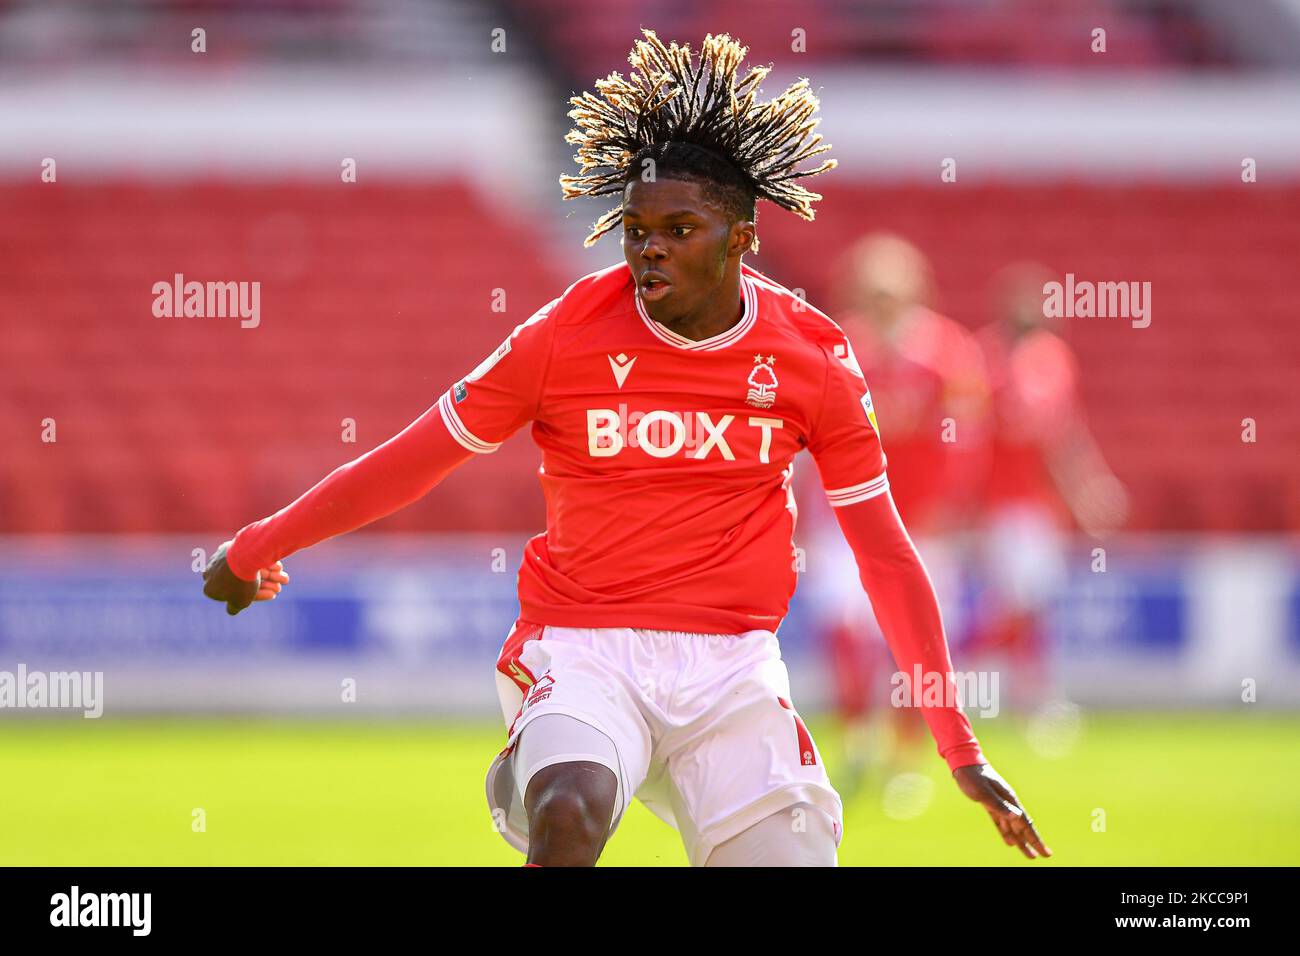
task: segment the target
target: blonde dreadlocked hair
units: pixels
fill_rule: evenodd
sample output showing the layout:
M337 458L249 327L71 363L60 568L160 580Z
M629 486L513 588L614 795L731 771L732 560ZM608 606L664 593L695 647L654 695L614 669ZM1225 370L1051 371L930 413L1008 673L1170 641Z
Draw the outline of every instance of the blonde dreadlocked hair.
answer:
M628 59L632 69L626 80L617 71L594 84L599 95L587 92L569 99L574 108L568 114L578 124L565 135L565 142L579 146L575 158L581 174L560 176L563 198L622 194L625 184L635 179L645 159L654 159L657 176L700 180L735 218L753 217L755 200L761 197L808 220L816 218L812 203L823 198L795 181L836 167L836 159L825 159L814 169L799 171L797 165L830 149L814 131L821 119L812 117L820 103L803 77L769 102L757 101L758 86L772 68L754 65L738 83L735 74L749 50L725 34L705 36L698 65L693 65L689 45L664 45L652 30L643 29L644 39L637 40ZM583 247L589 247L622 220L622 201L595 221Z

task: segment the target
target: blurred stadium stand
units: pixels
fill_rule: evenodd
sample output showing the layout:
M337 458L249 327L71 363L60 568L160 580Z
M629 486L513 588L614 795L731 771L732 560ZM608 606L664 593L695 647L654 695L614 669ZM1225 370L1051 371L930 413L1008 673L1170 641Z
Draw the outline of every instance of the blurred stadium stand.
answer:
M334 467L399 430L493 348L510 328L573 281L554 261L537 259L530 239L457 182L341 188L290 183L266 185L0 187L0 250L7 275L0 304L9 316L42 316L9 328L4 442L10 450L0 502L0 532L163 532L238 526L287 502ZM1053 185L942 188L840 182L826 186L816 227L770 212L763 216L761 267L817 304L830 299L828 263L868 225L904 234L932 253L945 312L973 326L989 320L989 280L1001 266L1030 258L1080 275L1153 282L1152 327L1132 330L1125 319L1079 319L1066 328L1081 361L1088 408L1107 457L1135 496L1134 529L1275 531L1300 528L1300 489L1294 460L1300 445L1300 404L1292 400L1300 346L1289 267L1300 249L1300 184L1279 188ZM387 530L483 530L536 527L545 518L535 481L536 451L523 435L446 483L434 497L383 522ZM188 278L259 276L266 327L242 332L233 355L221 319L152 318L148 289L179 271ZM1271 435L1247 456L1232 454L1243 416L1257 417ZM58 421L60 442L49 445L22 439L47 415ZM339 441L346 417L359 426L356 446ZM491 312L494 288L505 288L509 313Z
M1082 183L977 186L951 190L943 187L843 182L825 186L815 227L772 213L762 218L762 258L781 264L775 272L786 285L806 289L810 303L827 302L836 254L862 233L865 226L900 233L925 248L934 262L943 312L976 328L994 319L990 311L991 277L1009 263L1031 260L1051 265L1053 274L1151 281L1153 318L1150 328L1135 329L1123 318L1067 319L1064 331L1079 357L1088 412L1103 451L1135 499L1131 526L1138 530L1300 530L1300 404L1294 400L1294 370L1300 367L1300 328L1295 321L1295 295L1288 266L1300 249L1300 183L1252 191L1238 186L1113 185ZM1241 419L1263 415L1275 439L1240 454Z
M495 216L463 183L451 182L344 189L306 185L68 186L51 195L33 187L0 187L8 213L0 224L0 254L7 260L0 309L13 316L41 315L41 322L15 322L7 340L13 367L7 378L3 439L11 450L3 475L0 530L11 532L162 532L239 526L288 502L333 468L399 431L499 344L511 327L572 282L536 256L527 236ZM535 449L524 439L450 478L438 495L386 521L388 529L481 530L535 526L544 521ZM244 330L234 352L227 337L239 319L153 318L148 289L178 272L192 279L247 276L260 280L265 327ZM57 421L57 443L32 443L27 432L48 415ZM494 288L505 288L510 315L491 312ZM342 443L344 419L356 421L357 444Z
M1095 59L1080 38L1101 22L1126 40L1104 63L1105 68L1186 68L1242 65L1247 58L1228 32L1193 4L1157 0L1141 3L1121 3L1104 0L1019 0L973 3L963 0L770 0L759 9L743 0L709 0L658 5L651 23L646 4L632 0L509 0L515 16L541 38L549 63L579 83L614 69L625 72L628 40L642 26L654 27L661 38L694 37L729 31L743 39L755 61L791 60L791 30L803 29L807 40L805 59L812 64L869 62L935 66L1074 67L1091 66Z

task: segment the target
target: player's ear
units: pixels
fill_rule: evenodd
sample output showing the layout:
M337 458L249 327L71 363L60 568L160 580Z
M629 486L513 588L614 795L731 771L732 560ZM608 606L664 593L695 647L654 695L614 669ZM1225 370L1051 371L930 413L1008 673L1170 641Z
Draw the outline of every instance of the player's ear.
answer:
M738 256L751 251L756 237L756 224L749 220L741 220L732 225L729 239L728 250L728 256Z

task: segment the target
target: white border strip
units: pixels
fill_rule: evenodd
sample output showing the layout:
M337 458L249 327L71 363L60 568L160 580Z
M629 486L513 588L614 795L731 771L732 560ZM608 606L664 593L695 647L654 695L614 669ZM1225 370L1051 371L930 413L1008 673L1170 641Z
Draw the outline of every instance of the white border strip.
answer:
M521 193L560 205L554 174L518 177L515 157L531 150L572 168L570 150L562 148L550 119L557 104L529 68L491 57L490 69L407 70L251 65L230 73L205 69L153 70L126 63L41 69L0 67L0 176L37 183L45 156L59 160L59 183L94 176L146 173L152 179L236 174L260 180L289 173L340 186L340 160L355 157L360 183L378 175L471 176L487 191ZM1023 74L1016 70L838 67L823 63L812 78L821 103L819 132L833 145L843 179L907 177L940 186L941 161L952 157L961 183L1018 170L1055 178L1072 174L1093 182L1118 175L1187 176L1240 185L1240 160L1250 156L1258 161L1262 181L1300 172L1300 84L1291 71L1238 74L1172 71L1131 72L1088 68ZM805 73L796 55L770 73L765 86L775 90ZM478 144L472 164L448 144L467 141Z

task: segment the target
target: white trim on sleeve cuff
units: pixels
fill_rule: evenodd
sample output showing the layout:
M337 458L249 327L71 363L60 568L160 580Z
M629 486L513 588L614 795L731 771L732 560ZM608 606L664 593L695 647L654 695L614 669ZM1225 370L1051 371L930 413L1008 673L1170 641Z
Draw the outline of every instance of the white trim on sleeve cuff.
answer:
M473 452L480 454L486 454L494 452L501 446L501 442L491 443L481 440L466 428L455 410L448 391L443 393L439 400L438 405L443 420L452 436L460 445Z
M870 499L888 491L889 486L886 474L882 473L874 479L855 485L839 489L827 489L826 494L831 507L840 507Z

